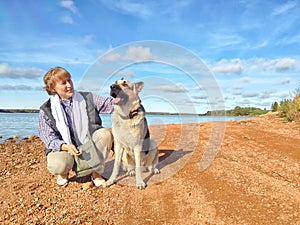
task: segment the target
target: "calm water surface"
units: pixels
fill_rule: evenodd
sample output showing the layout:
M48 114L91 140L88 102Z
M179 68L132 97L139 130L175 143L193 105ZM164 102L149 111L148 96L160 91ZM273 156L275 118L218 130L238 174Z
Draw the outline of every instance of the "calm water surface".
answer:
M24 138L30 135L38 135L38 113L0 113L0 142L4 141L8 138L12 137L16 135L20 136L20 138ZM205 116L183 115L147 115L147 120L149 125L160 124L176 124L195 123L204 122L223 121L227 121L248 119L244 117L231 117L227 116L223 117ZM104 127L111 128L111 115L103 114L102 113L101 117Z

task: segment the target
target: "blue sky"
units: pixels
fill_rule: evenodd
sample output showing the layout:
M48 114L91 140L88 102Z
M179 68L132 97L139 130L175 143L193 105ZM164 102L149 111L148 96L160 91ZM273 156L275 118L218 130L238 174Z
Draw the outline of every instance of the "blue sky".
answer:
M70 71L76 88L84 85L83 89L95 91L94 86L99 85L97 92L104 95L108 95L110 83L122 76L134 81L145 80L145 90L141 93L146 111L178 111L178 107L183 107L179 111L191 111L188 105L192 105L195 112L202 113L213 108L214 100L221 101L225 109L230 109L236 106L269 108L273 102L292 97L294 92L300 85L300 1L260 1L250 0L221 1L188 0L184 1L163 0L150 0L146 1L122 0L113 1L105 0L51 0L0 0L0 108L38 108L48 97L43 88L43 76L49 68L60 65ZM192 52L210 72L210 80L201 79L206 75L198 71L197 76L191 71L182 66L184 61L193 62L185 56ZM126 56L129 64L117 71L104 71L107 64L99 68L94 65L99 61L116 63ZM161 44L161 50L157 52L157 46L148 45L147 39ZM164 62L151 61L159 56L164 56ZM177 48L184 50L183 54L175 55ZM93 70L97 70L97 77L90 78ZM216 100L209 97L217 92ZM172 58L171 65L166 57ZM123 51L123 47L125 52L119 54L118 50ZM217 85L211 85L215 81Z

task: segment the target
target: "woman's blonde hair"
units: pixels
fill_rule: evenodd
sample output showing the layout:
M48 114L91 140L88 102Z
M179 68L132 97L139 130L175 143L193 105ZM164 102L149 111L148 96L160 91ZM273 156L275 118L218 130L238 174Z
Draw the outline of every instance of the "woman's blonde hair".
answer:
M44 88L50 96L51 95L57 94L56 93L54 90L54 87L58 81L66 77L71 77L70 73L65 69L61 67L56 67L52 68L45 74L43 79L45 84Z

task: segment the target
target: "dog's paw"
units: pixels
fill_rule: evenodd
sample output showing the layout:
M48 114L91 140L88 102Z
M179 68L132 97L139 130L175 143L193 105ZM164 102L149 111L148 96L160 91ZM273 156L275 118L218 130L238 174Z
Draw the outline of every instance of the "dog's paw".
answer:
M111 186L115 183L113 180L107 180L103 185L102 183L102 187L107 188Z
M127 174L130 176L131 176L131 177L136 175L135 170L130 170L130 172L129 170Z
M147 185L143 182L138 182L140 183L136 183L136 187L141 190L145 189Z
M160 170L156 168L153 168L152 171L153 174L159 174L160 172Z

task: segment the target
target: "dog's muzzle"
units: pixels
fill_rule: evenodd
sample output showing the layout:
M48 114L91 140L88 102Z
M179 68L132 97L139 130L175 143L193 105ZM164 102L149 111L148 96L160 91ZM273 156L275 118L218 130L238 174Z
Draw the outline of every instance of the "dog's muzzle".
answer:
M111 92L110 90L110 95L114 98L116 98L121 89L119 85L113 84L110 86Z
M124 96L122 97L121 98L122 94L120 94L121 90L122 90L120 86L116 84L112 84L110 87L111 91L110 92L110 96L114 98L112 102L114 103L112 104L116 104L118 105L122 104L124 100Z

